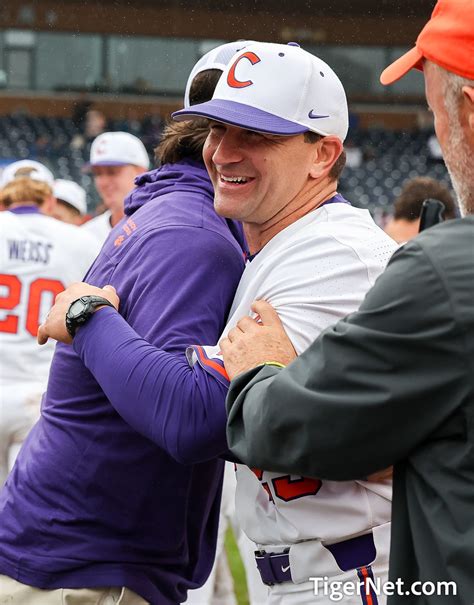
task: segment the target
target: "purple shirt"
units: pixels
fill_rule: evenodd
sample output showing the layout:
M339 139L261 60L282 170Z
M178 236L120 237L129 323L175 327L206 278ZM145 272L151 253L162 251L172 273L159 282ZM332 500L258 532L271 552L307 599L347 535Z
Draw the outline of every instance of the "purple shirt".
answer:
M103 391L71 346L57 345L40 419L31 432L0 495L0 573L39 588L126 586L152 603L163 605L181 603L188 589L201 585L207 577L213 561L220 501L222 463L213 457L227 449L222 429L226 409L192 412L178 404L172 382L162 391L157 444L134 431L111 406ZM141 337L172 355L177 373L190 370L182 352L193 342L215 342L222 331L244 265L241 232L236 224L218 217L213 210L213 191L204 167L196 162L184 162L142 174L126 203L126 217L114 228L85 280L95 285L114 284L121 299L120 313ZM122 370L116 366L111 379ZM134 396L140 397L140 384Z

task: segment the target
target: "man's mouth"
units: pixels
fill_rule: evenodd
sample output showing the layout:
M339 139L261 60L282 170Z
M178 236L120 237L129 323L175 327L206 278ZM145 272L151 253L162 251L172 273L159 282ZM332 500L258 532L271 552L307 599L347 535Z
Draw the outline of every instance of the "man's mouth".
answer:
M219 174L219 180L224 183L228 183L240 185L248 183L252 178L245 176L225 176L221 174Z

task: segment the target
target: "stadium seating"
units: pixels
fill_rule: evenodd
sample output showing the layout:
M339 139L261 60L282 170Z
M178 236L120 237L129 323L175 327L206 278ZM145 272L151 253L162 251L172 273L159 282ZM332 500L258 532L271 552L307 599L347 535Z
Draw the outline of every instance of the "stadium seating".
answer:
M362 150L364 159L359 167L346 167L342 176L339 189L353 204L370 210L378 221L387 212L405 180L418 175L432 176L449 184L449 178L443 163L430 161L427 144L431 131L396 132L379 129L363 130L358 129L350 133L349 139L352 145ZM82 170L89 157L90 142L84 142L82 146L70 145L81 134L70 118L40 117L20 114L0 116L0 162L30 157L46 163L58 178L75 180L87 190L90 208L94 208L98 200L90 175ZM152 157L152 150L158 141L161 122L151 117L140 122L110 121L107 129L129 131L143 139Z

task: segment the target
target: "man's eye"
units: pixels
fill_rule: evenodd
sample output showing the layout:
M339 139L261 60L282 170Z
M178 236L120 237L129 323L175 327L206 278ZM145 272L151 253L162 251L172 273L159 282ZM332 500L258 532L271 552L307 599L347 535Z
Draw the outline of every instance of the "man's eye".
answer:
M283 137L261 132L253 131L248 130L246 133L247 140L253 144L262 144L271 146L281 144Z
M265 138L265 137L262 133L255 131L248 130L245 134L248 139L257 140Z

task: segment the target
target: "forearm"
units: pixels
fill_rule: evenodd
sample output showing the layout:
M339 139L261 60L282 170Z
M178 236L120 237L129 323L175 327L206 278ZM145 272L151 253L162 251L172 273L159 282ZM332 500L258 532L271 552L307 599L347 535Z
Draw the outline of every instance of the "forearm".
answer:
M227 450L225 434L226 415L224 402L227 389L198 368L192 369L183 355L170 354L153 346L139 336L117 312L107 308L95 313L87 324L80 328L74 340L74 349L94 376L112 405L125 421L137 431L153 441L181 463L195 463L225 454Z
M232 452L248 465L279 472L337 480L359 479L391 464L401 455L396 446L403 445L396 438L398 429L390 422L385 426L378 426L374 417L370 417L369 402L345 396L343 391L329 393L323 385L321 391L301 381L301 372L313 365L301 356L285 370L272 366L261 367L240 376L232 382L228 397L228 441ZM371 433L376 424L377 434Z
M358 312L325 331L303 354L284 369L270 367L258 368L236 378L232 383L228 398L228 440L232 451L248 465L275 471L339 480L358 479L406 458L414 448L432 435L441 431L465 394L462 334L454 334L449 299L442 284L420 250L413 248L389 267L369 294Z

